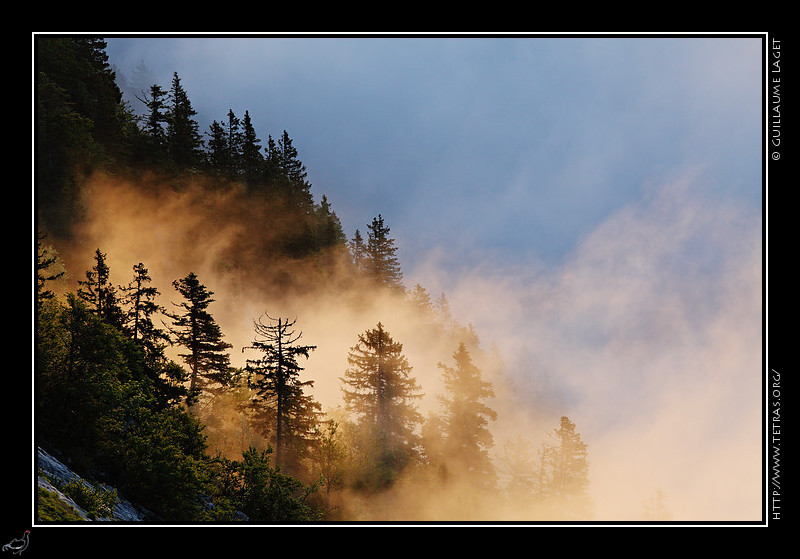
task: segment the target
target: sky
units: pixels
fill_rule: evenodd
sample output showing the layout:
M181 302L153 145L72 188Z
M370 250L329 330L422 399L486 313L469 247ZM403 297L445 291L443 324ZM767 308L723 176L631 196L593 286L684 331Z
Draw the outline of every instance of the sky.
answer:
M224 120L229 110L241 117L248 110L262 143L286 129L306 166L317 200L325 193L338 214L349 237L381 213L399 244L401 260L409 272L430 249L445 247L450 266L513 265L521 258L552 264L564 258L580 239L616 210L690 171L703 174L701 187L758 207L761 202L761 40L757 38L506 38L484 37L206 38L108 38L108 58L121 74L131 77L140 61L152 72L152 81L168 88L176 71L197 113L202 133L213 120Z
M655 478L666 488L677 516L699 520L758 519L761 513L762 195L762 41L760 37L481 37L348 37L260 38L108 37L109 62L130 85L140 62L147 66L149 82L168 88L176 71L196 111L201 132L232 110L239 118L248 110L261 144L287 130L307 171L316 200L325 194L350 237L380 213L396 241L407 288L418 282L435 294L444 290L458 319L475 325L482 340L496 343L509 364L521 399L548 389L590 442L594 480L607 517L623 514L619 487L631 488L631 500L651 490ZM412 339L411 330L396 332L395 339ZM310 341L323 335L308 324ZM351 336L333 348L341 354Z

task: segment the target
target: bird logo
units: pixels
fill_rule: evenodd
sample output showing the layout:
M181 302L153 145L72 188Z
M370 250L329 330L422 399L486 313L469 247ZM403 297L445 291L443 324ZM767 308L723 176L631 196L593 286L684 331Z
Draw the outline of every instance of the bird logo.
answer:
M14 554L20 555L27 547L29 543L29 539L30 531L26 530L22 538L16 538L11 541L3 546L3 551L10 551Z

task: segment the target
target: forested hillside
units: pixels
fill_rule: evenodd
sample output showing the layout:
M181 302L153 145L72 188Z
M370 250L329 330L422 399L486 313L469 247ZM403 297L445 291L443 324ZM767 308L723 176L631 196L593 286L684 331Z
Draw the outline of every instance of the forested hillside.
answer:
M253 128L250 113L221 115L207 130L200 130L190 98L176 72L170 84L154 84L141 94L148 112L141 119L124 103L100 38L36 37L35 226L36 230L35 437L37 445L68 460L83 476L112 485L128 500L149 510L153 522L244 522L274 522L586 520L593 517L588 482L588 447L574 422L564 415L549 432L518 432L511 444L498 445L493 429L514 398L500 357L471 326L450 315L445 294L406 284L391 229L391 208L364 219L364 227L347 235L327 197L317 195L290 134L284 130L265 135Z

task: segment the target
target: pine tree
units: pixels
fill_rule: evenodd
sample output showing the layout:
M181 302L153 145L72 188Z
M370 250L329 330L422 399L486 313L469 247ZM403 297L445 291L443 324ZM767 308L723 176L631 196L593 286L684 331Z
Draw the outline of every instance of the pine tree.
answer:
M409 294L410 301L418 311L420 311L425 317L433 312L433 305L429 293L421 284L417 283L414 288Z
M232 177L236 177L240 175L242 152L243 134L240 128L240 120L230 108L227 117L227 125L226 129L228 168L228 175Z
M317 248L325 248L341 246L345 243L346 239L343 232L339 218L328 202L327 198L324 194L317 209L317 229L316 240Z
M157 327L153 322L152 318L157 313L166 313L165 309L154 301L159 294L158 289L150 284L151 280L148 271L142 262L133 266L134 278L128 285L120 288L123 295L121 302L127 306L123 326L133 339L143 347L145 354L151 362L161 358L165 348L169 343L170 339L167 332Z
M367 480L368 484L379 487L387 486L418 452L419 440L415 431L422 418L413 403L417 399L422 397L419 386L411 375L412 369L402 352L403 346L392 339L379 322L377 327L360 335L358 344L351 349L348 356L349 367L342 378L345 407L347 411L356 415L364 432L372 442L375 479Z
M276 143L270 135L268 140L267 155L265 162L265 174L274 192L282 196L291 209L302 214L313 214L313 198L310 191L311 186L307 179L307 174L305 166L298 157L298 153L289 134L284 130Z
M358 271L366 271L366 246L360 231L356 228L353 238L350 243L350 250L353 264Z
M277 185L282 175L281 163L280 160L281 156L276 143L272 136L268 134L267 145L265 149L263 176L269 188L274 191L278 189Z
M261 177L260 169L263 165L263 158L260 152L260 141L257 136L248 111L246 111L242 122L243 130L241 153L241 170L247 191L252 192Z
M389 237L390 228L385 225L382 216L379 214L368 227L369 231L366 249L366 257L367 275L376 285L403 291L402 274L399 262L396 256L397 247L395 245L395 240Z
M244 349L254 349L264 355L257 359L248 359L246 369L248 373L250 386L256 393L253 402L259 423L274 437L276 465L297 472L312 443L320 407L304 390L313 386L313 381L300 381L300 374L303 369L298 362L299 357L308 358L310 353L316 346L296 344L303 335L292 330L296 322L280 318L275 320L265 314L270 323L265 323L262 317L254 322L256 338L251 346Z
M149 154L154 160L163 162L167 140L165 126L168 121L166 100L168 93L160 86L155 84L150 87L149 92L141 101L145 104L147 111L144 117L144 130L149 146Z
M224 128L218 121L214 120L209 127L207 148L207 159L212 172L221 175L225 175L229 167L228 144L226 133Z
M588 491L588 471L589 467L587 445L576 430L576 425L566 415L560 418L560 426L551 433L552 442L543 446L543 469L550 474L544 487L548 497L552 499L558 515L563 518L584 520L591 517L591 503Z
M209 304L214 302L213 293L200 283L195 273L191 273L184 278L173 282L174 288L186 299L174 305L180 309L182 313L171 315L177 344L187 349L188 353L180 354L190 369L190 383L187 404L192 405L203 390L217 391L228 383L231 372L229 355L225 351L233 346L224 341L220 327L208 311Z
M173 75L172 85L170 91L171 105L167 114L168 122L166 138L167 146L172 162L180 170L198 167L201 160L202 151L202 138L198 130L198 125L193 117L197 114L193 107L176 71Z
M58 280L65 275L66 271L62 269L58 271L50 271L58 262L58 257L55 251L50 247L43 246L42 242L45 237L43 234L37 234L37 260L36 264L37 278L37 307L42 302L54 298L54 293L49 289L45 288L46 282Z
M443 373L444 394L439 398L443 407L443 426L445 435L447 460L450 468L460 477L465 479L474 486L484 489L493 489L496 482L496 474L488 453L493 445L493 438L488 428L489 421L497 419L497 413L485 404L485 400L495 396L491 384L482 380L480 369L474 364L465 344L461 342L453 356L455 368L439 363Z
M83 36L72 39L77 57L80 62L76 68L78 75L71 78L78 86L72 92L72 100L80 113L87 116L92 122L92 135L97 143L103 147L104 155L108 161L118 161L124 157L123 129L122 94L116 83L115 74L110 65L105 51L107 44L103 38Z
M121 329L123 320L123 313L118 304L116 290L109 280L110 270L106 262L106 255L97 248L95 254L95 264L92 269L86 272L86 279L77 281L80 286L77 293L79 298L89 305L96 315L100 317L113 326Z

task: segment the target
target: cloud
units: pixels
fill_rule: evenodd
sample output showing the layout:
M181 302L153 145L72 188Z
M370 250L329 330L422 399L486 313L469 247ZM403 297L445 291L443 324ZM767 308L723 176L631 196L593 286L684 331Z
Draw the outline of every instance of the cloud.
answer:
M509 373L518 388L519 406L544 411L553 427L558 414L569 415L589 444L593 487L600 518L627 520L640 511L643 499L660 487L670 499L673 516L680 520L756 520L761 514L762 251L761 217L749 208L709 193L699 187L702 177L690 176L663 186L638 203L628 204L586 236L559 268L519 268L439 277L457 314L472 321L485 341L496 341L508 363ZM543 429L547 422L536 421L534 429Z

